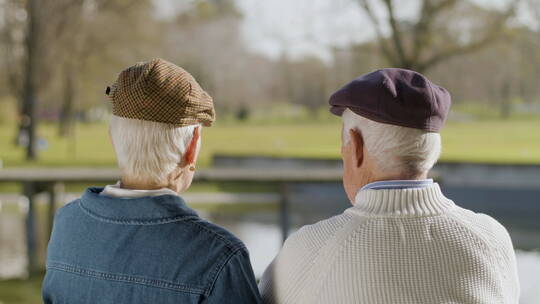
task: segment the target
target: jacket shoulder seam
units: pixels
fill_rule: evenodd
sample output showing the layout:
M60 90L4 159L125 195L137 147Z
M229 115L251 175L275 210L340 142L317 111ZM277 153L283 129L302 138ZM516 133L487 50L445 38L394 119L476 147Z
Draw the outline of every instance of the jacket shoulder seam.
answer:
M81 210L88 216L92 218L100 221L109 223L113 224L132 225L153 225L166 224L175 222L186 221L186 220L199 218L198 216L186 215L181 215L172 217L168 217L158 218L150 220L146 219L121 219L109 218L96 214L85 207L80 199L78 199L77 203Z
M197 217L195 218L186 219L191 223L203 230L216 237L223 242L230 251L232 251L232 254L236 253L237 250L246 248L244 244L239 240L235 241L228 239L222 235L197 222L191 220L199 219L201 219Z

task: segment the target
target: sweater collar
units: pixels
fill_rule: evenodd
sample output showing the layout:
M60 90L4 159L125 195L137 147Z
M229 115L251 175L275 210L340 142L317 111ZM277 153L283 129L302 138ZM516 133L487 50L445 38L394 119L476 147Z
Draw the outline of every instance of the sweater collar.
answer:
M367 215L378 216L423 216L436 215L440 214L454 206L453 202L444 196L438 184L434 183L433 185L421 188L394 189L364 190L359 191L355 199L355 205L353 209L361 212Z
M100 195L104 188L92 187L87 189L81 198L80 203L82 208L95 216L111 220L134 221L151 221L182 217L197 216L197 214L193 209L189 208L180 196L167 194L166 195L126 198L117 198L104 195Z

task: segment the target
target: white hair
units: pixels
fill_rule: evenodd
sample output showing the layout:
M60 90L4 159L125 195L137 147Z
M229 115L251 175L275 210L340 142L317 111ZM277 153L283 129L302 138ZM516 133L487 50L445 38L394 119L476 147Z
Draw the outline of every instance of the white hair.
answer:
M133 119L115 116L112 116L110 123L110 133L117 157L118 164L124 176L139 181L147 181L159 184L163 183L171 172L181 163L182 157L186 150L193 136L193 132L197 125L182 127L176 127L170 124ZM198 144L200 144L200 138Z
M411 177L429 171L437 161L440 155L441 149L441 139L438 133L424 131L417 129L398 126L376 122L356 114L347 108L342 116L343 122L343 145L347 144L350 139L349 130L353 129L361 133L366 149L373 158L376 164L377 168L384 172L402 175L407 177Z

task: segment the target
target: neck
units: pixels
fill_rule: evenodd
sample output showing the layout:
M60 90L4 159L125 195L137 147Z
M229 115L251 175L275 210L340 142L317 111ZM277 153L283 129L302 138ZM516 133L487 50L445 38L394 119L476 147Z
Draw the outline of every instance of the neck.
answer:
M381 181L396 180L420 180L427 179L428 173L427 171L419 174L376 174L370 175L374 177L366 179L367 181L363 186L370 183L375 182Z
M164 188L168 188L165 185L154 183L147 181L143 181L122 177L120 183L120 187L126 189L147 190L155 190Z

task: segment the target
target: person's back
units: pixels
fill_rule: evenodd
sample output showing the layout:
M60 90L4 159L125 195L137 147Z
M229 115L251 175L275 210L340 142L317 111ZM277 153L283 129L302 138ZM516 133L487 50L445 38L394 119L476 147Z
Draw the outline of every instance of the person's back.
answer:
M519 300L519 285L517 276L515 256L510 238L504 227L488 216L460 208L442 194L438 184L426 177L442 151L440 133L450 108L451 98L448 92L419 73L404 69L390 68L375 71L355 79L330 96L330 112L342 117L343 123L342 135L343 185L348 198L353 206L340 215L301 229L287 240L282 250L265 272L259 286L264 303L295 304L309 303L424 304L517 304Z
M223 229L203 220L176 195L164 195L121 199L100 195L102 188L89 188L83 196L60 209L55 218L54 230L48 249L47 272L43 285L44 303L131 303L257 303L257 291L247 251L242 242Z
M178 196L189 188L193 180L197 158L200 149L202 128L211 126L215 118L212 99L186 70L162 59L155 59L148 62L141 62L122 71L113 85L105 90L112 104L109 132L120 170L120 180L114 185L108 185L104 188L89 188L82 197L61 208L55 216L52 236L49 243L46 266L47 271L43 285L43 301L48 304L64 303L69 304L216 303L260 303L260 297L246 248L241 241L225 230L202 219Z
M490 304L517 303L519 293L513 248L506 229L489 216L474 213L459 207L442 195L438 184L425 188L374 190L360 190L355 206L340 215L303 228L289 238L282 251L265 273L260 288L265 303L349 303L390 304L475 303Z

